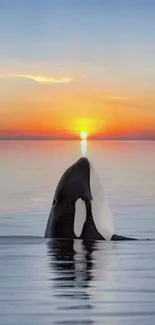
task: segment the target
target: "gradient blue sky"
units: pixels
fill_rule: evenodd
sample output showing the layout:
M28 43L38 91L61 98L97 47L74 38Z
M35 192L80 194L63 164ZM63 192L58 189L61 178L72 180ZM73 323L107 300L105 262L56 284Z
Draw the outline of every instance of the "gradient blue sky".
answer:
M154 129L155 123L155 98L154 94L155 84L155 1L147 0L130 1L76 0L13 0L0 0L0 112L1 116L0 127L4 134L13 129L13 125L18 124L14 117L20 112L28 117L31 111L24 109L22 112L21 103L31 106L31 110L36 111L36 107L32 105L36 99L43 104L46 111L46 104L50 102L50 98L54 95L54 105L59 113L56 120L61 119L61 109L63 121L65 119L64 110L58 101L58 97L64 94L65 98L73 97L75 93L77 97L81 96L81 103L67 105L67 98L65 106L66 114L70 114L70 110L66 108L70 106L75 106L74 114L71 114L72 121L69 126L68 122L56 126L57 129L73 127L73 120L77 115L79 119L86 119L89 110L88 119L94 119L93 107L88 103L93 101L98 119L102 115L106 125L112 116L117 115L116 105L120 114L120 109L124 116L123 124L129 120L129 107L131 107L130 118L130 125L132 130L131 121L135 118L143 124L142 134ZM33 79L26 76L43 76L47 78L69 78L77 80L72 83L67 81L65 86L60 83L59 85L43 86L31 83ZM87 107L86 112L82 114L83 109L78 116L78 106L82 106L82 100L86 102L86 97L88 102L82 107ZM98 102L98 98L102 98L103 104L103 112ZM24 128L29 129L30 116L27 123ZM110 110L109 117L105 109L105 105ZM124 108L122 112L122 99ZM20 109L15 109L20 104ZM117 130L117 125L113 128ZM97 96L97 102L94 101Z

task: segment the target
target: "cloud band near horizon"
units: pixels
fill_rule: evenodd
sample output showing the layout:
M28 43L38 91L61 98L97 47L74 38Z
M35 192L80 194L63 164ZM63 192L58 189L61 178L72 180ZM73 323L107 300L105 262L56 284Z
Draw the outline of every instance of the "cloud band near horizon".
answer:
M32 80L38 83L45 84L54 84L69 83L75 81L76 79L72 77L52 77L52 76L50 77L38 75L21 74L17 74L17 75L12 76L16 78L27 79Z

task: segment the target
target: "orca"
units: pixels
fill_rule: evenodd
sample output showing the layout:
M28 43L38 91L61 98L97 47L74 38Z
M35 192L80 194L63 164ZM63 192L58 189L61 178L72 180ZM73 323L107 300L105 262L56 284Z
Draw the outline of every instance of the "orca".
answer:
M113 217L110 211L106 198L91 164L86 157L82 157L65 171L57 185L45 232L45 238L73 239L94 240L111 240L115 241L126 240L136 240L135 238L131 238L120 236L115 234L115 227Z

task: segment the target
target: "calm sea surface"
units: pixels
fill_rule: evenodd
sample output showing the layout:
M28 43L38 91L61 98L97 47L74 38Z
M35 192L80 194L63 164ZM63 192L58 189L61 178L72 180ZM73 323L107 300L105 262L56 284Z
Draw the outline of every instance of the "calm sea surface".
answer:
M0 142L0 325L17 325L86 324L139 325L155 323L155 142L102 142L98 141L90 142L66 141L10 142ZM53 194L57 183L64 170L82 155L86 155L92 162L99 176L110 204L116 222L117 234L135 237L141 240L134 242L98 242L84 245L81 240L55 241L51 242L43 238L45 228L52 201ZM153 240L145 241L146 237Z

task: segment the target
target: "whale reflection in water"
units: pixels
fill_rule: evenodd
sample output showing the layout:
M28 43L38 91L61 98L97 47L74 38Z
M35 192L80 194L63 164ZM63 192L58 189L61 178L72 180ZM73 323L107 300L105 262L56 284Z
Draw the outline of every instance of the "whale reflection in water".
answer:
M53 239L47 243L48 263L51 277L49 281L52 288L52 293L54 300L59 298L59 310L67 312L66 324L73 324L73 318L74 320L74 324L79 324L80 321L83 324L94 324L93 319L93 314L95 311L94 300L92 299L94 294L93 287L98 279L98 275L95 271L99 268L100 275L102 269L102 281L105 277L105 273L107 268L107 258L109 259L108 255L103 253L102 260L102 266L100 265L100 261L96 260L99 242L91 241L85 241L70 239L69 240L63 239ZM74 315L75 309L80 311L79 319L75 320ZM111 248L112 243L105 243L105 252Z

